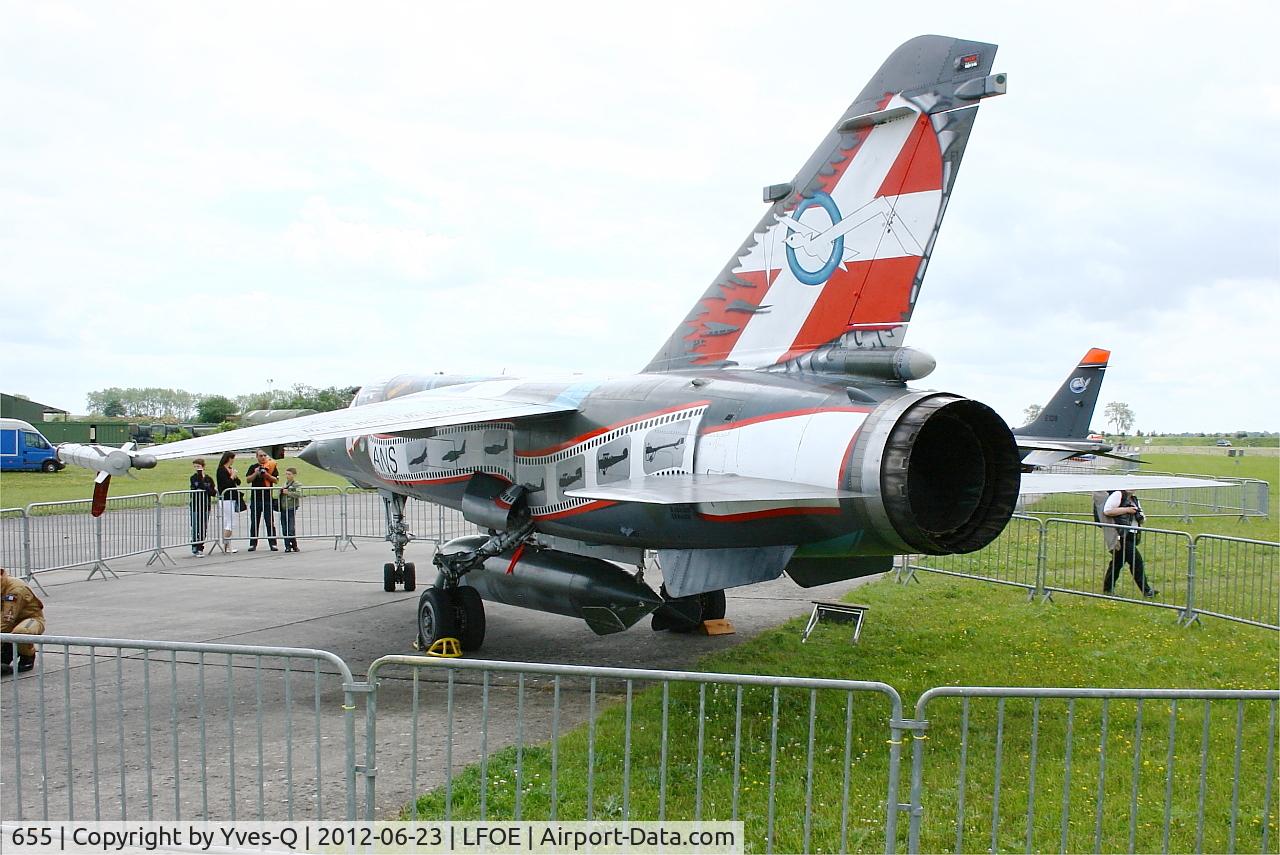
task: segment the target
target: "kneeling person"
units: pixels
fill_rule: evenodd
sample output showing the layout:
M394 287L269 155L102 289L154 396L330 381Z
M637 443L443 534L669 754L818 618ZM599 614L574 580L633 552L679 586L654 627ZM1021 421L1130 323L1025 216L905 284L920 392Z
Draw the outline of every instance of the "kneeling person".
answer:
M0 567L0 632L29 635L43 635L45 630L42 602L25 583L9 575ZM35 645L18 644L18 672L29 671L35 666ZM5 641L0 647L0 675L12 674L13 645Z

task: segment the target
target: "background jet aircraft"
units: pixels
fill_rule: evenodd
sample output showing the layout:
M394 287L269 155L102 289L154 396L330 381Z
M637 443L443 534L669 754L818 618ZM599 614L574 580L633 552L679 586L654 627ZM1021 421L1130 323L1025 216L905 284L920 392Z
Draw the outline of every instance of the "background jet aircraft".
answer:
M1052 465L1081 454L1090 454L1127 460L1133 459L1111 454L1112 446L1090 437L1090 426L1111 352L1100 348L1091 348L1034 420L1012 431L1023 454L1022 462L1025 470Z
M411 374L364 386L348 409L172 443L149 452L64 445L61 457L100 471L95 498L101 500L111 476L164 459L309 440L303 459L382 492L395 560L384 572L384 585L416 586L414 565L404 563L404 504L411 497L444 504L491 534L454 539L436 552L437 581L418 600L418 630L424 643L452 635L473 651L485 637L484 598L579 617L598 633L620 631L654 612L660 627L723 614L724 589L787 575L804 587L888 570L896 553L965 553L984 547L1005 528L1020 491L1043 493L1112 489L1137 483L1132 477L1021 474L1019 447L1007 425L986 405L956 394L912 389L906 383L928 375L934 360L901 344L981 101L1005 91L1005 75L992 73L995 45L937 36L913 38L890 55L791 181L766 190L769 209L641 374L624 378L547 380ZM407 478L382 444L399 435L426 436L447 427L449 439L492 443L495 430L506 431L512 456L508 461ZM538 505L519 482L550 475L577 458L584 483ZM655 441L687 440L661 475L609 467L641 458L651 432ZM645 565L647 551L656 552L662 588L621 565ZM1139 485L1154 488L1206 482L1148 476Z

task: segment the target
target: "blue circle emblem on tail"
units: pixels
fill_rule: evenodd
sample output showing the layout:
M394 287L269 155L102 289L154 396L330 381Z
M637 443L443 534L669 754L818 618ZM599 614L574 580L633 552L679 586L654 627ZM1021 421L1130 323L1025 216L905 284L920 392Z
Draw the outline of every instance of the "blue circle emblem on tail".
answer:
M814 286L823 284L828 280L842 259L844 250L844 238L842 234L830 242L830 254L823 265L815 271L808 270L799 263L795 249L788 243L786 247L786 254L789 267L796 279L807 285ZM790 215L792 219L798 221L803 212L816 205L822 208L828 216L833 226L841 221L842 216L835 202L827 193L815 192L812 196L804 199ZM795 232L795 227L788 224L788 231Z

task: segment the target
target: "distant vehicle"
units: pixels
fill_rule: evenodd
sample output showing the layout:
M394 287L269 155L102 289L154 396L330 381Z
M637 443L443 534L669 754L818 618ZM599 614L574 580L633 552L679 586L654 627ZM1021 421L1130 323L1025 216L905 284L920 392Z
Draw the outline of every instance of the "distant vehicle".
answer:
M1216 441L1216 446L1221 447L1231 447L1232 443L1228 440L1224 439L1220 439Z
M0 471L35 471L54 472L64 468L64 464L57 458L54 448L44 436L34 427L25 421L5 418L0 420Z

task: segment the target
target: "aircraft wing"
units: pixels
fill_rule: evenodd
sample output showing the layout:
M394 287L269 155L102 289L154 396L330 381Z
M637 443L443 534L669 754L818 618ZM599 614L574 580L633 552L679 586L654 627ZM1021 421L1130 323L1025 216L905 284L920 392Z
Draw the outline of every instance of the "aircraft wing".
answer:
M1132 474L1126 475L1064 474L1053 473L1031 472L1022 474L1020 493L1024 495L1037 495L1061 493L1078 493L1102 491L1130 490L1136 492L1153 489L1183 489L1225 486L1231 486L1231 482L1186 477Z
M675 504L769 502L857 498L868 494L798 483L726 474L684 474L636 478L596 487L575 489L564 492L566 496L620 502L665 505Z
M432 390L385 401L214 434L148 448L146 453L158 460L181 458L224 451L379 433L397 433L494 420L506 420L576 411L575 406L550 402L546 403L444 394Z

